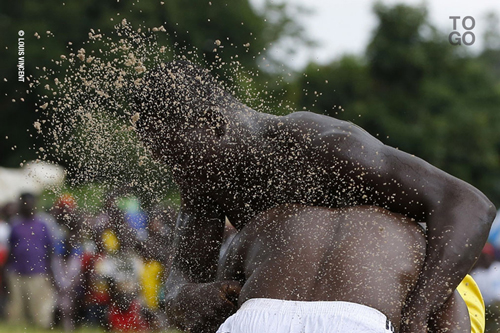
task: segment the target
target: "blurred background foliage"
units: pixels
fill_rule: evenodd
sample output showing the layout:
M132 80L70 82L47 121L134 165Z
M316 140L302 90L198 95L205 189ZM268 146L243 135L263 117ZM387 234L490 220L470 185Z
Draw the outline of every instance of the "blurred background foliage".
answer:
M159 41L175 52L194 52L207 64L216 62L216 54L228 63L237 61L244 70L239 75L247 77L252 73L252 81L231 76L225 71L217 72L221 79L235 85L235 90L252 106L263 111L278 114L304 109L351 121L361 126L385 143L416 155L481 189L496 203L500 204L500 62L500 31L498 18L493 15L488 16L484 50L479 54L471 54L449 44L447 34L438 30L430 23L425 6L386 5L376 4L373 9L378 19L378 24L363 55L348 55L325 64L310 63L304 70L295 71L285 65L272 49L281 48L293 53L293 47L312 47L314 43L305 34L297 19L301 9L288 4L267 1L257 9L247 0L217 1L196 0L134 1L88 1L25 0L0 3L0 27L4 35L0 42L0 134L0 166L16 167L25 160L36 158L35 148L43 144L30 129L39 115L34 112L38 98L45 93L41 86L32 94L26 95L27 83L17 82L17 41L19 28L25 30L27 75L39 75L63 54L67 54L69 41L73 50L88 46L88 33L92 28L108 34L124 17L135 26L156 27L163 25L167 32ZM225 49L213 52L215 40L223 41ZM125 158L128 170L139 161L129 156ZM258 98L244 98L247 90L257 91ZM110 176L133 177L116 169ZM109 140L121 141L119 136ZM286 50L284 45L294 45Z
M385 143L420 157L455 176L470 182L485 192L498 204L500 200L500 167L499 163L500 135L500 89L498 71L500 63L498 37L498 26L494 24L495 17L490 16L490 27L487 32L491 41L481 55L464 54L462 49L450 45L447 36L436 29L429 23L425 7L411 7L400 5L389 7L378 4L374 9L379 21L364 55L357 57L345 57L326 65L309 64L299 84L309 93L301 95L300 106L308 107L315 112L327 114L357 123ZM341 105L341 110L331 108L332 105Z

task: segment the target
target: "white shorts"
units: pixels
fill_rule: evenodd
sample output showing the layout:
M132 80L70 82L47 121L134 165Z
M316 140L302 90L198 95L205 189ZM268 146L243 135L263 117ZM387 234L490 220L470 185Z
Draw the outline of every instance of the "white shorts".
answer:
M217 333L329 333L337 332L348 333L381 333L394 332L394 328L384 314L374 308L350 302L298 301L290 301L260 298L247 300L237 312L226 320L219 328Z

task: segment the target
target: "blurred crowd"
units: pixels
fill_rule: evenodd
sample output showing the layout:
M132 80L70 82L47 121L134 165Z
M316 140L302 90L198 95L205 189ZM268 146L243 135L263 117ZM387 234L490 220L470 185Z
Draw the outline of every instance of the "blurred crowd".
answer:
M37 198L29 193L22 194L19 201L9 203L0 208L0 317L11 322L34 325L44 328L59 326L69 333L80 325L99 326L107 330L119 332L146 332L163 331L169 327L165 314L164 285L173 258L172 241L177 212L169 206L160 204L144 210L138 198L124 190L108 193L103 201L103 207L95 214L84 213L71 194L60 195L48 211L37 209ZM487 243L471 274L479 285L485 301L487 316L487 332L497 332L500 326L500 216L494 224ZM225 239L235 233L226 226Z
M164 282L169 270L172 254L170 246L176 217L176 211L167 205L157 205L145 211L136 197L123 191L108 194L104 200L102 209L97 214L88 214L78 207L75 198L69 194L61 195L47 212L37 208L37 198L29 193L22 194L19 201L6 204L0 210L0 316L9 322L33 325L45 328L60 326L69 332L81 325L91 325L100 326L107 330L122 332L161 331L168 327L164 309Z

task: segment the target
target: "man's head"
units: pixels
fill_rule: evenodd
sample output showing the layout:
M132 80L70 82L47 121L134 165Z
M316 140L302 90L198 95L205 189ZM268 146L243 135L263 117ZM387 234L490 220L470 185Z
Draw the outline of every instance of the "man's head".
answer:
M134 97L135 103L133 110L136 123L136 127L140 137L157 155L163 149L170 149L173 142L179 146L179 140L186 140L187 134L198 131L208 136L220 136L224 134L226 121L221 109L233 101L232 96L223 89L208 71L191 63L183 61L175 61L168 63L164 63L146 73L136 88Z
M62 225L67 227L71 231L76 231L80 229L79 222L77 215L77 203L74 197L70 194L67 193L60 196L55 202L51 210L52 214L56 219L57 222Z
M31 218L35 210L36 200L35 196L33 194L29 193L22 193L20 197L20 202L19 213L22 217L27 218Z

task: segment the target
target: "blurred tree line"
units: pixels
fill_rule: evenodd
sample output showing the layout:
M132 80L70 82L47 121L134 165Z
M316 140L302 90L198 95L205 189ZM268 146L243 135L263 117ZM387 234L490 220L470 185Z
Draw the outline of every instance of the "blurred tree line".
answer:
M378 4L373 8L379 23L364 54L355 56L350 55L326 64L310 63L300 74L280 64L280 59L273 59L272 46L291 39L296 47L308 47L312 44L295 18L299 10L289 5L267 1L258 9L247 0L233 0L228 2L199 0L127 1L113 2L93 0L85 1L24 0L0 4L0 26L4 36L0 41L0 90L0 165L14 167L24 160L36 158L34 147L41 146L40 138L28 132L39 115L34 112L38 96L46 93L40 86L34 94L26 95L27 83L17 82L17 39L19 30L25 30L26 74L40 75L44 67L50 68L60 55L68 53L68 41L74 50L86 45L89 30L98 28L106 34L125 17L134 25L153 27L163 25L167 33L161 42L177 51L193 50L207 64L216 61L216 54L227 62L238 61L246 75L253 72L252 80L236 80L224 71L218 72L222 79L237 86L236 90L254 107L278 114L286 113L293 109L303 109L326 114L358 124L385 143L421 157L440 168L477 186L499 205L500 201L500 111L500 32L498 18L491 14L487 19L487 29L484 37L485 47L481 54L469 54L464 46L449 45L447 32L441 32L431 25L425 8L402 5L388 6ZM257 91L258 98L245 98L245 90ZM213 53L214 44L219 39L225 48ZM34 37L36 31L42 38Z
M450 45L447 34L437 30L429 23L426 8L401 5L390 7L380 4L373 7L379 23L363 56L347 56L325 65L310 64L299 81L304 93L300 93L298 104L315 112L323 113L356 123L385 143L420 157L434 165L474 185L486 193L496 204L500 203L500 79L500 43L498 21L494 15L489 15L486 36L486 47L480 56L466 53L466 46L459 47Z

